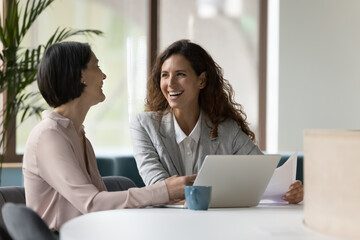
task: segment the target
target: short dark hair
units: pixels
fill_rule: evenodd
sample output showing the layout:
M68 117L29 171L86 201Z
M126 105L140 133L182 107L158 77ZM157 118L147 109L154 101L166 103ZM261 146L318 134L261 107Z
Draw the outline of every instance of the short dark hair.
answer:
M88 43L72 42L60 42L52 45L46 50L39 66L37 74L37 81L40 92L48 104L52 107L57 107L70 101L80 96L82 93L86 85L81 82L81 71L86 69L91 57L91 48Z

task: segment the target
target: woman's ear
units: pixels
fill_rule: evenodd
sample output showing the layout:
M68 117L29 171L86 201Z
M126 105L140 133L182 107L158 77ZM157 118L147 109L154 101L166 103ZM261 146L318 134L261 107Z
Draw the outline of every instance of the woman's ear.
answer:
M86 82L84 78L82 77L81 79L81 83L86 85Z
M81 74L81 81L80 79L81 83L82 83L86 85L86 83L84 75L84 71L82 69Z
M199 77L200 79L200 89L201 89L205 88L207 80L206 77L206 72L202 72Z

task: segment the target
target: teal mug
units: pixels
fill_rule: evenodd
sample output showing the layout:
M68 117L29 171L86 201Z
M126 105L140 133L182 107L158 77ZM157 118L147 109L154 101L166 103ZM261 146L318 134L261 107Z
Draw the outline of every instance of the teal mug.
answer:
M209 206L211 198L211 191L212 187L210 186L185 186L185 194L186 204L188 208L188 209L195 210L207 210Z

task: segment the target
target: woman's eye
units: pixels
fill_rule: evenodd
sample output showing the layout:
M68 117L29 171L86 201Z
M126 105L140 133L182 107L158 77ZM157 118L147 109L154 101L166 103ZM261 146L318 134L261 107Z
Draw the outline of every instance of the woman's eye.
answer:
M161 78L164 78L168 76L166 75L168 74L164 73L162 75L161 73Z
M178 76L185 76L185 73L178 73Z

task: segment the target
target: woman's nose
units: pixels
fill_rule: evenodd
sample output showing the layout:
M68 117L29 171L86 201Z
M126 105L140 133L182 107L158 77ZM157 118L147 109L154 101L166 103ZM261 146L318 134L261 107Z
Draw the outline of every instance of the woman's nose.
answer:
M169 78L168 85L170 85L170 86L174 84L175 84L175 77L172 75L170 75Z
M105 75L107 74L103 73L103 80L105 80L107 76Z

